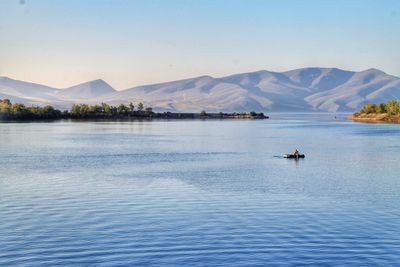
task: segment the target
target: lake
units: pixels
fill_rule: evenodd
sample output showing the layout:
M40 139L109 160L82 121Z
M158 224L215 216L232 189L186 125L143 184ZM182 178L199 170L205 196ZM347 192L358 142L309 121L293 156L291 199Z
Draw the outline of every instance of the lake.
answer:
M65 121L49 123L0 123L0 266L281 266L400 266L400 125L353 123L332 115L308 115L272 114L270 120L77 122ZM297 148L307 157L298 161L281 158L282 154L293 152Z

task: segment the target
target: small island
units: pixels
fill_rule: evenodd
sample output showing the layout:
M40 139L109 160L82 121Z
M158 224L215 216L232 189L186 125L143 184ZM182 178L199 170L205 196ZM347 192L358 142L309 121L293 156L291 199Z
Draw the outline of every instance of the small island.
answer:
M62 111L48 105L42 107L38 106L28 106L18 103L13 103L8 99L0 100L0 121L29 121L52 120L68 119L83 120L122 120L126 119L139 120L164 119L251 119L265 119L270 118L263 113L251 112L240 112L226 113L222 112L214 113L209 113L205 111L198 113L161 112L153 112L152 107L145 107L142 102L135 106L132 102L128 105L121 104L117 106L113 106L105 103L99 105L73 104L70 110L66 110Z
M400 123L400 101L391 100L386 103L376 104L371 103L364 106L360 111L353 114L350 118L352 120L362 122L366 122L377 123L381 122L390 123Z

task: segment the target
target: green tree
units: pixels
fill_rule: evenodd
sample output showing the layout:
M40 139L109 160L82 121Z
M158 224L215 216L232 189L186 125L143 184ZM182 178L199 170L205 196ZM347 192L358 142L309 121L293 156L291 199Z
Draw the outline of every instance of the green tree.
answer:
M144 107L143 103L141 101L138 105L138 111L143 111Z
M92 115L100 114L104 113L102 111L102 106L98 105L94 105L92 106L88 106L88 113Z
M386 105L382 103L377 105L376 105L375 109L376 113L380 114L385 113L386 113Z
M110 106L111 115L113 116L118 115L118 111L116 107L112 106Z
M12 105L9 99L3 99L5 100L0 100L0 114L1 114L5 116L9 116L11 113L11 109Z
M129 105L129 109L130 113L133 113L134 111L134 106L132 102L130 102Z
M118 114L121 115L127 115L127 114L129 110L129 108L123 104L120 104L117 109Z
M84 117L88 115L89 113L89 106L86 104L81 104L80 111L82 116L84 116Z
M81 106L78 104L73 104L71 108L71 114L75 116L80 116L81 114Z
M391 100L386 103L386 110L388 114L388 115L392 116L395 115L399 115L400 113L400 102L398 102L394 100Z
M14 104L13 104L11 108L12 113L12 117L13 116L17 118L23 118L27 117L27 116L29 112L25 106L22 104L16 103Z
M103 103L101 104L102 110L102 112L106 114L104 115L111 115L111 110L109 105L105 103Z
M362 108L361 112L364 113L368 114L375 113L376 113L376 105L371 103L370 103L366 105Z

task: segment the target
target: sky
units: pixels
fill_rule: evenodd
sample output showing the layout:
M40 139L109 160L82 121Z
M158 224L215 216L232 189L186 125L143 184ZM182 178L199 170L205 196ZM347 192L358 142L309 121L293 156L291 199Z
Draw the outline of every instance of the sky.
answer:
M262 70L281 71L304 67L334 67L358 71L375 67L393 75L400 76L400 1L393 0L209 0L15 0L0 0L0 76L39 83L59 88L63 88L94 79L103 79L119 90L139 85L155 83L206 75L217 77L238 73Z

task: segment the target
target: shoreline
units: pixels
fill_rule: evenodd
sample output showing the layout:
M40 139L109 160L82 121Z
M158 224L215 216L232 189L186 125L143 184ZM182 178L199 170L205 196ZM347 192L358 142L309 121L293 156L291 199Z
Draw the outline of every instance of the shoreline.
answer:
M31 118L6 117L0 118L0 122L46 122L63 120L84 121L134 121L166 120L258 120L269 119L269 116L264 115L264 113L248 112L243 112L225 113L221 112L217 113L180 113L166 112L162 113L148 112L134 112L137 114L125 115L118 115L110 116L103 114L88 114L80 116L70 114L66 115L61 115L60 117L54 118L39 117Z
M386 113L376 114L378 113L368 113L370 114L364 113L353 113L349 118L350 120L358 122L371 123L385 123L400 124L400 116L391 116Z

